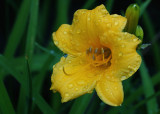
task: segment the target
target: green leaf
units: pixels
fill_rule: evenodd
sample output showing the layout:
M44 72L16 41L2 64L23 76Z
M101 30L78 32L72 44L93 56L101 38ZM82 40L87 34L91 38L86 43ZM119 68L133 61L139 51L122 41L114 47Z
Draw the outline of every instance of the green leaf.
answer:
M6 89L3 83L2 78L0 78L0 112L2 112L2 114L15 114L15 112L9 97Z
M160 96L160 91L157 92L149 97L140 102L132 107L128 112L133 112L131 111L135 110L141 106L149 102L151 100L156 98L154 97ZM156 112L151 110L150 109L150 114L158 114L157 111L158 113L158 108Z
M26 28L28 16L30 9L30 1L32 0L23 0L15 22L12 30L8 39L8 40L5 50L4 55L7 57L11 57L9 58L13 57L16 50L21 39L23 34L24 34Z
M141 4L140 7L140 17L142 15L147 8L151 1L152 0L147 0Z
M87 0L87 1L82 7L82 9L87 9L92 5L94 4L96 0Z
M142 80L143 89L145 94L146 99L147 98L154 94L155 94L154 87L151 81L151 78L149 74L146 66L144 61L142 61L140 68L140 73ZM158 110L158 106L156 98L152 98L154 99L150 99L147 103L147 108L148 114L152 114L157 112Z
M111 13L113 7L114 1L115 0L107 0L106 3L106 7L109 13Z
M133 103L131 102L133 102L140 97L143 93L143 88L141 85L140 87L135 90L137 91L134 91L134 93L127 97L124 101L124 105L128 105ZM160 75L160 72L159 72L152 77L152 82L154 86L155 86L160 83L160 77L159 79ZM135 96L136 96L136 97L135 98Z
M27 36L26 47L26 55L29 59L29 61L32 57L34 49L34 45L36 36L37 25L38 19L38 14L39 4L39 0L33 0L31 3L30 15L29 24Z
M39 108L43 113L44 114L55 114L55 113L45 100L43 99L44 98L39 95L39 94L35 94L33 100L37 105Z
M19 72L17 71L12 63L12 62L7 59L2 55L0 55L0 67L1 65L3 69L4 69L12 75L22 86L26 87L26 85L24 84L26 84L23 79L23 78Z

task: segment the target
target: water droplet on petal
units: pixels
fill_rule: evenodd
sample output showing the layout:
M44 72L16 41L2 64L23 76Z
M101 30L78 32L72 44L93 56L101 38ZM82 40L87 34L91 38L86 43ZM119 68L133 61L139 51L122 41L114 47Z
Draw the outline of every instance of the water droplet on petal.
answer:
M135 42L139 39L133 39L134 43Z
M73 88L73 84L69 84L68 87L69 88Z
M120 56L124 55L120 52L119 55Z
M71 63L71 61L68 62Z
M87 20L90 21L90 17L89 16Z
M82 79L81 81L78 81L77 84L82 85L86 84L85 83Z
M119 88L115 87L113 88L116 90Z
M76 33L79 34L81 31L79 28Z
M120 46L123 48L126 46L124 44Z
M122 76L121 79L121 80L125 80L126 78L126 76Z
M119 41L122 39L120 38L116 39Z
M64 30L64 34L67 34L66 30L65 32Z
M110 25L108 22L107 27L111 27L111 23Z
M60 67L59 70L62 70L64 68Z
M74 89L77 91L80 89L76 88Z
M57 41L53 42L57 45L60 43Z
M129 64L128 68L132 68L131 67Z
M118 25L118 22L113 23L116 25Z
M70 95L67 93L65 93L65 97L68 97Z

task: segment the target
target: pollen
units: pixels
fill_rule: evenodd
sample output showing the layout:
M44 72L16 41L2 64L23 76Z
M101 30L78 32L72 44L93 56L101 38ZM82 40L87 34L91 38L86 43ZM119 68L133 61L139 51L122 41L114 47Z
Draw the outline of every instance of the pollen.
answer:
M109 48L105 47L97 48L98 47L93 48L91 45L86 51L86 55L89 62L91 62L93 66L97 67L100 66L110 66L110 61L112 57L111 50Z

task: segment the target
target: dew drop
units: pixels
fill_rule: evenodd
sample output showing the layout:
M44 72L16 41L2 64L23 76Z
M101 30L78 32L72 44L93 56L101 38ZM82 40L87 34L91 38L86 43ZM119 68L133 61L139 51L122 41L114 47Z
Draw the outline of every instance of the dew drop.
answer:
M64 30L64 34L67 34L66 30L65 32Z
M120 52L119 55L120 56L124 55Z
M68 62L71 63L71 61Z
M62 70L64 68L60 67L59 70Z
M90 21L90 17L89 16L87 20Z
M118 41L122 40L120 39L122 38L118 38Z
M57 45L60 43L57 41L53 42Z
M77 91L80 89L76 88L74 89Z
M84 85L85 82L82 80L80 81L78 81L77 84L82 85Z
M68 97L70 95L67 93L65 93L65 97Z
M79 28L76 33L79 34L81 31Z
M113 88L116 90L119 88L115 87Z
M69 84L68 87L69 88L73 88L73 84Z
M128 68L132 68L131 67L129 64Z
M118 25L118 22L113 23L116 25Z
M133 39L134 43L135 42L139 39Z
M107 27L111 27L111 24L107 24Z
M126 76L122 76L121 79L121 80L125 80L126 78Z
M123 48L126 46L124 44L120 46Z

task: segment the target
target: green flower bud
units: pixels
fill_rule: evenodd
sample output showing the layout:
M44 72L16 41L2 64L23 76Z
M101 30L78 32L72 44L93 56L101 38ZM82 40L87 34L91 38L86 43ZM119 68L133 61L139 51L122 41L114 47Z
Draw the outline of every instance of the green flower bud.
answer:
M141 41L143 41L143 37L144 35L142 27L138 25L136 29L135 34Z
M140 13L140 9L138 5L136 4L131 4L127 9L125 15L127 19L127 24L125 28L125 31L131 33L131 34L135 34L136 29L138 22Z

